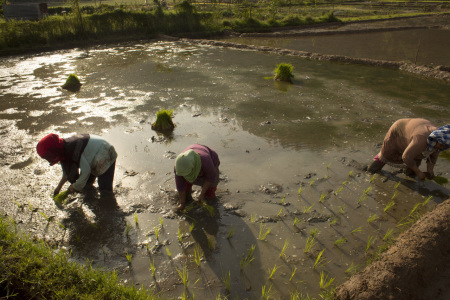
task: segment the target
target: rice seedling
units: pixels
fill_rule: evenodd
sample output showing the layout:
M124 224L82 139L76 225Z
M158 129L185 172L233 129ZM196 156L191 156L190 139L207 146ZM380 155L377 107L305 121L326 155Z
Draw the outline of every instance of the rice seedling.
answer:
M374 174L369 181L371 183L375 180L377 176L375 175L377 174Z
M321 232L316 228L312 229L311 229L309 233L310 236L314 238Z
M345 270L345 273L350 276L351 275L355 274L357 271L359 267L359 265L354 265L353 261L350 266Z
M268 278L270 281L278 268L276 264L275 264L273 268L268 270L269 272L269 276Z
M345 181L342 183L342 187L346 186L345 185L346 183L347 185L348 181Z
M396 202L393 200L388 203L386 205L384 209L384 212L386 212L394 206L396 205Z
M131 227L127 222L126 227L126 236L129 237L129 234Z
M232 239L230 238L234 235L235 229L234 228L230 228L227 235L227 239Z
M267 300L271 298L272 294L271 296L271 290L272 286L271 284L268 290L266 290L266 285L263 285L262 288L262 294L261 299Z
M312 208L314 204L311 205L311 206L303 208L303 211L301 211L305 214L309 212Z
M382 240L385 241L392 239L392 237L394 229L392 228L388 230L385 234Z
M248 251L246 256L242 255L241 259L240 260L240 270L242 271L254 260L253 253L256 246L253 243L251 247Z
M328 281L328 274L325 276L324 272L322 271L320 275L320 281L319 283L320 289L325 290L332 284L335 278L330 278Z
M370 192L371 188L372 187L368 187L364 192L365 196L366 195Z
M190 225L189 230L191 232L194 230L195 224L193 221Z
M227 292L228 293L230 293L231 289L231 275L229 270L228 274L223 274L222 272L221 280L224 285Z
M165 246L165 249L167 254L170 260L171 258L172 260L172 254L168 246Z
M24 207L24 205L23 204L19 204L16 200L13 199L13 201L19 209L23 209Z
M159 219L159 221L162 229L164 227L163 220L160 216Z
M131 264L132 256L132 254L127 253L126 256L126 258L129 264Z
M394 187L394 189L397 189L401 183L400 180Z
M338 247L342 244L347 243L347 238L343 237L343 238L338 239L334 242L334 246Z
M182 233L180 228L178 228L178 230L177 234L179 243L182 243L183 235L183 233Z
M367 219L367 223L369 223L369 224L378 219L380 217L376 214L374 214Z
M334 193L336 196L343 190L344 186L343 184L339 189L334 192Z
M301 220L296 217L295 218L293 224L293 226L297 226L295 225L301 222Z
M314 237L310 236L309 236L306 241L306 243L304 249L303 248L304 253L308 253L315 244L316 244L315 239Z
M312 179L309 184L310 187L314 184L315 180L316 179Z
M351 231L351 235L352 234L359 232L362 232L363 230L361 226Z
M426 206L429 201L434 197L432 196L427 197L426 200L421 204L424 206Z
M345 214L346 213L345 210L345 205L341 205L343 206L340 206L338 212L341 214Z
M340 219L336 217L332 219L330 223L330 226L336 225L338 222L339 220Z
M46 219L48 223L51 221L49 217L48 218L44 212L39 212L41 215L42 216Z
M214 217L216 213L216 212L213 206L206 204L208 203L202 202L202 207L207 210L211 217Z
M180 269L176 268L178 274L181 279L183 284L187 289L189 282L188 274L189 275L186 265L185 265L183 269L184 270L178 270Z
M377 238L374 236L370 236L367 243L365 252L367 253L372 245L376 242Z
M283 246L280 254L279 257L282 258L289 244L289 240L287 239L286 239Z
M198 265L196 266L200 267L202 256L200 250L200 246L197 244L194 249L194 262Z
M353 170L352 170L348 173L348 177L352 177L353 175Z
M134 215L134 221L136 226L138 226L138 216L136 212Z
M391 198L391 200L394 200L398 194L397 190L396 190Z
M319 266L320 267L326 264L325 258L322 257L323 254L325 250L324 248L318 255L313 266L313 270L314 269Z
M160 230L158 226L155 226L154 228L154 232L157 240L159 240L159 232Z
M302 187L300 186L298 190L298 196L301 196L301 192L303 191Z
M34 212L38 210L34 208L33 208L32 204L28 201L27 204L28 202L28 207L31 212Z
M58 224L62 229L66 230L67 228L60 222L58 222Z
M258 239L264 241L269 233L270 233L272 228L269 227L264 233L265 228L266 227L261 224L263 223L260 223L260 227Z
M251 214L250 218L251 216L251 222L252 224L255 223L256 219L256 213L255 215Z
M207 239L208 247L210 250L214 250L215 248L214 242L214 238L213 237L209 237L208 235Z
M294 277L297 270L297 267L294 267L291 271L291 275L289 281L292 281L293 277Z
M326 199L326 195L328 194L322 193L320 198L319 201L321 203L323 203Z
M285 198L286 194L284 194L283 198L281 200L280 204L283 205L284 205Z
M153 258L150 262L150 269L152 273L153 278L155 278L156 272L156 268L154 263L154 259Z
M277 216L278 217L280 217L281 213L282 215L283 209L281 208L278 213Z
M362 202L367 199L367 195L366 194L362 194L359 199L357 203L358 205L359 206L361 202Z

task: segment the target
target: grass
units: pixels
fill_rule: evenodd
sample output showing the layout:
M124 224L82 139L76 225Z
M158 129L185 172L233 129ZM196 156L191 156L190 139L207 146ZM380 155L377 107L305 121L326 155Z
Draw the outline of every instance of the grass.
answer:
M324 258L322 256L325 250L324 248L318 255L316 258L315 262L313 266L313 269L316 269L316 267L320 267L326 264L326 262Z
M295 218L293 222L293 226L297 226L295 225L301 222L301 220L296 217Z
M184 267L182 270L179 270L177 267L176 269L179 276L182 281L183 284L185 288L187 288L189 283L189 273L185 264Z
M357 227L359 228L355 228L355 229L351 231L351 235L352 234L359 232L362 232L363 231L362 227Z
M294 267L291 271L291 275L289 281L291 282L296 273L297 269L297 267Z
M129 264L131 264L132 256L132 254L127 253L126 256L126 258Z
M156 276L156 269L154 261L154 260L153 258L150 262L150 268L153 278L157 277Z
M15 231L7 219L0 217L0 239L2 243L0 254L0 263L1 267L0 282L2 282L2 295L15 295L16 299L121 299L156 299L152 291L119 284L116 273L98 270L89 265L82 265L69 260L69 254L63 250L56 250L42 242L33 242L27 237Z
M172 254L168 246L165 246L165 249L167 254L170 260L171 258L172 260Z
M343 237L343 238L338 239L334 242L334 246L338 246L337 247L341 245L342 244L347 243L347 238Z
M374 214L367 219L367 223L369 223L369 224L378 219L380 217L376 214Z
M311 205L311 206L303 208L302 212L305 214L309 212L312 208L314 204Z
M224 285L227 292L228 293L232 292L231 291L231 274L229 270L228 274L222 274L221 279L221 280Z
M345 273L349 276L356 274L357 270L358 272L359 265L356 265L352 262L350 266L345 270Z
M202 257L200 249L200 246L197 244L194 249L194 261L199 268L201 263Z
M367 242L365 252L367 253L370 249L371 246L376 242L377 238L374 236L370 236Z
M240 260L240 270L242 271L254 260L253 253L255 249L256 246L252 244L251 248L248 250L247 255L242 255L241 259Z
M178 228L177 234L179 243L182 243L183 235L183 233L182 233L180 228Z
M134 215L135 226L136 225L137 227L139 223L138 220L138 216L136 212Z
M272 297L271 291L272 285L267 289L265 284L264 286L263 284L262 289L261 299L266 300L271 299L269 298L273 298Z
M316 243L315 240L315 238L311 236L309 236L306 241L306 243L304 249L303 248L304 253L308 253Z
M328 279L328 273L326 276L323 271L320 274L320 280L319 285L320 289L328 289L333 282L334 280L334 278L332 278Z
M227 239L232 239L230 238L234 235L235 229L234 228L230 228L227 234Z
M388 203L386 205L384 209L384 212L386 212L394 206L396 205L396 202L393 200Z
M270 281L278 268L276 264L275 264L273 268L268 270L269 272L269 276L268 278Z

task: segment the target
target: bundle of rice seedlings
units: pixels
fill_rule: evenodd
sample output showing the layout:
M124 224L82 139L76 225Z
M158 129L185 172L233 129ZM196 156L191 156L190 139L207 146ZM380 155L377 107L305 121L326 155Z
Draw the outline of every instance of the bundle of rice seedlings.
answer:
M275 72L275 76L274 79L277 80L281 81L292 82L292 78L294 78L293 71L293 66L289 64L283 63L282 63L278 65L274 72Z
M69 191L67 190L62 192L61 192L57 195L52 198L57 206L57 207L61 208L65 202L65 201L69 194Z
M69 75L65 83L62 87L63 88L73 92L75 92L79 90L82 84L80 82L79 78L74 74L69 74Z
M157 118L155 122L153 123L151 128L156 131L164 132L171 131L175 128L175 126L172 120L172 118L173 110L166 110L164 109L157 112Z

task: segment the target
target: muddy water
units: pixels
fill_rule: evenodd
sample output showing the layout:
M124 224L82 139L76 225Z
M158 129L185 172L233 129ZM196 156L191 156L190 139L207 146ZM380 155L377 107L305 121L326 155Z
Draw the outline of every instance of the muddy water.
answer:
M266 46L325 54L347 56L357 58L361 58L394 61L402 61L422 65L437 66L441 65L450 66L450 55L448 50L450 47L450 31L441 29L409 29L407 30L398 30L381 32L361 33L343 33L332 35L302 36L293 37L273 38L264 37L258 38L247 37L226 39L226 41L234 42L253 45Z
M58 246L72 251L72 259L116 270L125 283L155 288L165 297L175 297L184 294L204 300L227 294L225 279L230 274L231 297L259 299L263 286L279 299L297 291L318 297L321 273L336 285L344 281L351 266L363 267L369 254L382 244L387 233L399 234L412 208L430 195L434 197L420 210L429 210L449 196L449 188L430 181L418 183L387 167L383 173L373 177L362 170L377 151L386 131L396 119L404 117L425 117L439 125L448 124L450 87L437 81L427 80L384 69L327 63L242 51L169 42L130 44L3 59L0 73L1 163L2 212L13 218L19 227ZM95 186L70 199L64 210L58 210L49 198L62 172L56 167L50 167L35 154L34 147L39 139L50 131L66 136L79 131L101 134L113 143L119 153L115 181L116 206L106 205ZM191 143L204 143L219 152L221 176L217 200L210 203L215 209L213 217L204 208L195 208L182 217L171 212L176 205L173 166L176 155ZM150 129L156 113L160 108L173 109L176 128L172 135L163 137ZM293 85L278 84L269 79L276 65L282 62L293 64L295 77ZM79 92L71 93L59 88L70 73L76 73L84 84ZM436 165L436 174L449 178L450 164L447 156ZM311 249L305 253L306 242L313 229L318 231ZM185 267L190 281L185 289L179 275ZM253 259L248 265L240 262L253 246ZM385 205L394 199L396 205L385 212ZM323 249L322 260L314 267L317 256ZM199 267L195 260L197 252L200 258ZM151 264L155 265L155 277L151 271ZM275 274L268 279L275 266Z

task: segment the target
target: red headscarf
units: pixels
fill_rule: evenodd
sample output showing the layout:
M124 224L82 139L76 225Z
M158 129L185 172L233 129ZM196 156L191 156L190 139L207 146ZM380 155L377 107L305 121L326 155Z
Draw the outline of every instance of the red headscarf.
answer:
M48 135L41 139L37 145L36 149L39 156L45 159L52 165L53 165L65 159L65 156L63 144L63 140L57 135L52 133Z

